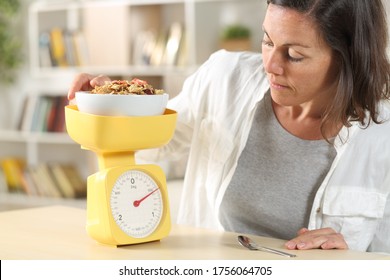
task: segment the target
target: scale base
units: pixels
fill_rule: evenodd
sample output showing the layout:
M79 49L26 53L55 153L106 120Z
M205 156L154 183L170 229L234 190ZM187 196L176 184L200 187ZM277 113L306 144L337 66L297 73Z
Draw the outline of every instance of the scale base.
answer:
M87 221L86 230L91 237L100 243L113 246L120 246L143 243L160 240L169 234L171 227L170 211L166 183L166 179L162 169L156 165L135 165L133 166L120 166L107 169L96 173L88 177L87 190ZM162 217L159 225L149 236L141 238L136 238L128 235L120 229L113 217L111 212L110 199L111 193L115 182L120 175L129 170L138 170L146 173L156 181L160 189L164 205Z

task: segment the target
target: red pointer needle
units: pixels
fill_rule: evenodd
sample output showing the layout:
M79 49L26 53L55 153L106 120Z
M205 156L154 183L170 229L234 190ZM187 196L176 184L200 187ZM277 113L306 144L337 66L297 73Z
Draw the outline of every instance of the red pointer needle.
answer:
M135 207L138 207L141 203L143 201L151 195L158 190L160 189L158 188L155 189L145 196L139 200L135 200L133 203L134 208Z

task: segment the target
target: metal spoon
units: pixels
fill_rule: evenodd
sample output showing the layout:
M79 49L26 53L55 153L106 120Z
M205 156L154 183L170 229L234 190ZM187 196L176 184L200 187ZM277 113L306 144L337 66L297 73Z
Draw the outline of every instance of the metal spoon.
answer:
M252 240L249 237L240 235L239 237L238 235L238 240L241 245L249 249L250 250L256 250L268 252L277 254L282 256L291 257L296 257L296 255L288 253L274 249L258 245Z

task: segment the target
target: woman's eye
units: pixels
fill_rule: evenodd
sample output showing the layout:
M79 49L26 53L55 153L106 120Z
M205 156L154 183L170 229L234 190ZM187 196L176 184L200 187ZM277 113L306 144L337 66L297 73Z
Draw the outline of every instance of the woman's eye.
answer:
M283 48L279 51L283 52L287 60L291 61L292 62L299 62L303 60L304 58L303 56L294 50L289 48ZM269 48L273 48L274 46L273 42L268 39L263 39L262 41L262 45Z
M288 56L288 59L293 62L299 62L303 60L303 58L297 58L290 56Z
M272 42L264 39L262 41L262 45L269 47L272 47L273 46Z
M303 60L304 58L304 57L300 55L293 51L288 51L287 53L287 57L290 61L295 62L299 62Z

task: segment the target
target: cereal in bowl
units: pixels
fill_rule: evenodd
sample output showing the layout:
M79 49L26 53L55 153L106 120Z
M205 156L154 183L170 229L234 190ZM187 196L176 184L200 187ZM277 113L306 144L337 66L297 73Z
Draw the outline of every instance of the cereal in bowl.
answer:
M139 79L135 78L131 81L125 80L116 80L108 82L101 86L96 86L90 93L105 94L111 94L126 95L130 94L141 95L155 95L164 93L164 90L160 89L154 89L152 85L148 84L146 81Z

